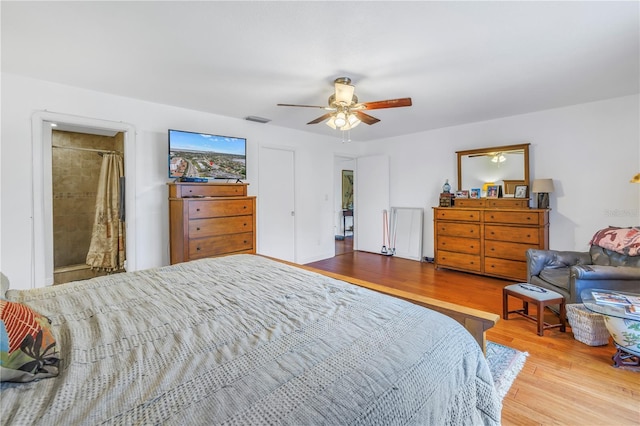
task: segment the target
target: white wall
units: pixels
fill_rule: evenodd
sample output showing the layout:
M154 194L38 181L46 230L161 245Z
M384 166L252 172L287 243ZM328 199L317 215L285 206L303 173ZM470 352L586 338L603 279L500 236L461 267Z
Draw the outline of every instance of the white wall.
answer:
M136 260L138 269L168 264L168 214L166 165L167 161L166 131L170 128L243 136L249 140L247 157L249 194L262 197L257 176L259 146L289 147L296 150L296 261L306 263L332 256L334 252L335 215L334 198L335 156L387 154L390 158L390 205L398 207L421 207L425 209L423 255L433 256L433 209L445 178L456 188L456 150L530 142L531 179L552 177L557 190L551 196L550 247L556 249L586 249L590 238L596 230L609 225L640 225L640 185L627 183L640 169L639 96L635 95L501 119L447 128L401 137L358 144L342 144L338 138L318 136L292 130L91 91L2 73L0 185L0 270L14 289L31 287L33 249L32 220L31 117L34 112L44 110L132 124L136 130Z
M640 185L628 183L632 176L640 171L640 123L639 96L635 95L448 128L396 138L371 142L366 145L368 153L387 153L391 160L391 205L425 207L424 256L433 256L433 208L438 202L438 195L446 178L456 189L457 163L456 151L477 148L530 142L530 178L553 178L556 191L550 195L550 248L562 250L586 250L590 239L597 230L610 225L621 226L640 225Z
M167 178L167 128L173 128L246 137L248 141L247 162L249 193L261 197L258 180L258 152L261 145L287 147L296 150L296 259L300 264L332 256L334 252L333 225L333 183L334 151L357 150L356 144L346 146L337 139L230 118L163 105L2 73L2 112L0 187L2 198L0 214L0 270L8 279L12 288L30 288L33 280L32 265L35 237L32 233L32 154L31 119L35 112L42 110L103 120L120 121L132 124L136 130L136 195L136 268L141 269L169 264ZM33 283L37 287L43 283Z

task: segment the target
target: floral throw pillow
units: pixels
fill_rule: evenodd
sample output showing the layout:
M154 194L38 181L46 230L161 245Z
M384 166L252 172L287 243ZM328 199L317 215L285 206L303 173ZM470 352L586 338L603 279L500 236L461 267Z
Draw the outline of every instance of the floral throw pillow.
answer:
M636 256L640 255L640 227L618 228L620 227L610 227L597 231L590 242L591 245L595 245L628 256Z
M59 355L56 349L56 342L52 334L49 322L47 318L35 312L26 305L0 299L0 381L26 382L42 378L58 376Z

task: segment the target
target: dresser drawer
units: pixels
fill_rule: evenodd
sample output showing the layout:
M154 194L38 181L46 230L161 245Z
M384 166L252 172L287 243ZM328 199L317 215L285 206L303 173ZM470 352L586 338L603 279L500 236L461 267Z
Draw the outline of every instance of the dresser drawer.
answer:
M436 225L436 230L438 237L443 236L453 236L470 238L474 238L478 239L480 236L480 224L462 223L451 223L442 221L438 221Z
M442 220L452 220L465 221L480 222L480 210L467 210L452 208L447 208L445 209L440 209L436 210L435 218Z
M252 199L218 200L209 199L211 200L188 201L189 218L192 219L229 216L245 215L253 213L253 204Z
M219 184L197 183L183 184L185 183L178 183L170 185L170 197L175 198L204 197L216 197L239 196L247 196L246 192L247 186L243 184Z
M534 211L485 211L484 221L487 223L503 223L516 224L539 225L543 225L544 223L539 223L544 216Z
M485 205L485 199L460 198L456 198L454 203L456 207L472 207L470 208L484 207Z
M481 266L480 256L468 254L445 251L438 251L436 262L438 267L451 267L457 269L461 269L474 272L480 272Z
M490 240L485 241L485 257L494 257L520 261L526 261L526 250L533 247L529 244L527 244Z
M532 227L519 227L509 226L489 225L485 225L485 234L484 236L485 240L495 240L511 242L516 242L537 245L539 242L539 229Z
M484 274L502 277L522 282L526 282L527 276L527 267L525 262L487 257L485 257L484 264Z
M195 259L236 252L248 251L253 249L253 232L212 237L200 239L194 239L189 241L189 255L190 259Z
M485 203L486 207L491 208L528 208L529 203L529 199L502 198L493 199L487 198Z
M253 218L252 214L247 216L235 216L215 218L199 219L189 221L189 238L200 238L218 235L223 235L234 234L253 231Z
M437 249L442 250L456 252L480 255L480 240L472 238L464 238L447 236L443 236L438 238L438 244Z

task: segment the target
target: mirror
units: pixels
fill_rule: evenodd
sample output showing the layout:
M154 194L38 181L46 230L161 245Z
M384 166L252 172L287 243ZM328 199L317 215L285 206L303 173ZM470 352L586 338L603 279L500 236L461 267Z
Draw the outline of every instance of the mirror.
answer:
M516 185L529 185L529 143L513 145L474 149L456 152L458 157L458 190L467 190L478 188L486 190L486 184L501 185L504 194L513 196Z

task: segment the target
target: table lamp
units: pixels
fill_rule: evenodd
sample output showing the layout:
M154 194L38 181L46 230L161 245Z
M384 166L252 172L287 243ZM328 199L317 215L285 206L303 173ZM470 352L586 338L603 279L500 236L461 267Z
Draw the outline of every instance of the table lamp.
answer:
M553 179L534 179L532 187L532 192L537 194L537 204L539 209L545 209L549 208L549 193L552 193L554 190Z

